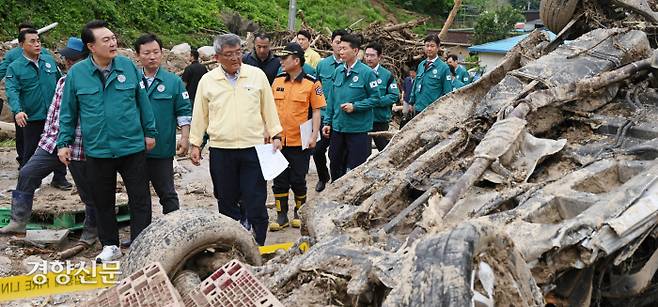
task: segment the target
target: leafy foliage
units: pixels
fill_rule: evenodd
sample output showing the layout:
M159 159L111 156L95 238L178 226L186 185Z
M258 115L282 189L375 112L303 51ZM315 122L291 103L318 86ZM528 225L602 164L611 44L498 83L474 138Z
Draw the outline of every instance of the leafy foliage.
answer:
M182 42L187 42L196 46L210 44L215 31L225 29L221 16L223 12L238 12L242 17L255 22L268 31L285 30L287 24L288 0L222 0L216 1L194 0L106 0L84 1L53 0L45 1L23 0L1 0L0 5L0 41L7 41L16 38L16 25L28 21L39 27L55 22L59 23L58 27L51 31L42 38L48 46L65 41L68 36L80 36L80 30L85 23L94 19L102 19L109 22L113 31L117 34L122 45L128 46L142 33L153 32L160 36L165 46L169 46ZM304 12L306 22L318 30L333 29L340 27L346 27L363 17L359 26L384 19L382 12L371 4L370 0L355 0L351 1L331 0L322 1L298 0L296 6ZM301 26L301 20L297 20L297 27Z
M80 2L63 0L35 1L5 0L0 2L0 39L7 40L13 39L16 35L16 25L22 22L29 21L39 28L53 22L59 22L59 26L45 36L45 42L49 44L65 39L69 36L80 36L80 30L85 23L94 19L102 19L108 21L120 40L125 45L130 45L133 40L142 33L149 32L157 33L162 38L165 45L169 45L184 41L192 43L206 43L212 38L207 35L200 35L199 29L202 27L216 29L222 26L217 17L220 7L219 2L192 0L171 0L167 1L149 0L100 0L91 2L85 1Z
M475 33L474 38L475 44L479 44L497 40L503 39L509 36L510 32L514 28L514 24L524 20L523 15L517 10L508 5L500 8L495 11L484 12L478 19L474 29Z

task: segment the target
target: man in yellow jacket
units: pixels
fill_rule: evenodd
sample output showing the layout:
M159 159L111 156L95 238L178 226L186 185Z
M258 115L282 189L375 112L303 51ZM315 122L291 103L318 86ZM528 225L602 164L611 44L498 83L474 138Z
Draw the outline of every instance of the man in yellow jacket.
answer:
M305 62L310 65L315 70L317 66L322 59L319 53L310 47L311 39L311 35L309 31L305 30L300 30L297 34L297 43L301 46L304 51Z
M214 194L218 201L219 212L234 219L253 226L256 242L264 246L267 233L268 217L266 206L267 191L266 183L261 170L255 146L264 143L263 132L266 131L271 138L275 150L280 150L282 146L280 134L283 130L279 120L270 84L264 72L258 68L242 64L241 39L235 34L218 35L214 41L215 57L220 66L205 74L199 82L194 104L190 136L192 162L199 166L204 133L209 135L210 171L214 189Z

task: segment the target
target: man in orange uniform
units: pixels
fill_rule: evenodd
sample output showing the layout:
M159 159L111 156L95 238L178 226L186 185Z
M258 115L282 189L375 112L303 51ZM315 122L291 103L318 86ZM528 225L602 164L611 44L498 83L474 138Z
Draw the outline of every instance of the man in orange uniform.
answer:
M289 163L288 168L274 179L273 186L277 212L277 218L275 222L270 223L270 231L278 231L288 226L288 201L289 189L293 190L295 202L294 217L290 223L292 227L298 228L302 225L297 210L305 203L307 190L305 178L309 168L310 150L314 148L319 135L320 123L320 109L326 106L321 83L314 77L303 72L302 68L305 60L303 47L296 43L290 43L282 51L277 54L280 58L282 68L284 72L275 78L272 87L280 121L283 127L281 138L283 147L282 152ZM303 142L308 142L308 148L303 150L300 125L309 120L309 115L312 120L312 134Z

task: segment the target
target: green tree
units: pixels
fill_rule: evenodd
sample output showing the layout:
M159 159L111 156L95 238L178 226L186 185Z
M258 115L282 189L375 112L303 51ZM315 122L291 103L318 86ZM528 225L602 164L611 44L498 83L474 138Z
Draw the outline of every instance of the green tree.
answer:
M514 28L514 24L518 22L523 21L524 17L519 11L508 5L502 7L495 11L491 12L484 12L478 19L474 29L475 33L474 37L474 41L476 44L480 44L492 41L503 39L509 36L510 32Z

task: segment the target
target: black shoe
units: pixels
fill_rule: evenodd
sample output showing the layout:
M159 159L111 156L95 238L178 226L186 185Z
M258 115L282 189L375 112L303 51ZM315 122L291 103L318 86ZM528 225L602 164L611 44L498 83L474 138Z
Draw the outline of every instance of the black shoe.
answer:
M326 186L326 182L322 181L318 181L316 185L315 190L316 192L320 192L324 190Z
M73 186L70 182L66 181L62 181L64 182L51 182L51 186L61 190L66 191L71 190Z

